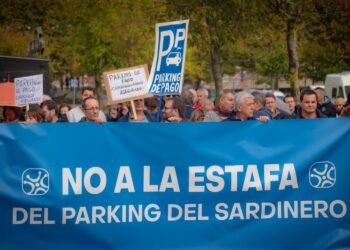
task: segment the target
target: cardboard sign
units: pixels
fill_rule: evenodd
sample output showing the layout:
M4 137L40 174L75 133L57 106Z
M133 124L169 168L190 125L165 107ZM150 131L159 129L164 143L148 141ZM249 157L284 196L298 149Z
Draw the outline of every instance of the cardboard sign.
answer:
M15 83L15 95L16 105L22 105L40 103L43 99L43 76L44 75L41 74L37 75L29 76L25 77L17 78L14 79Z
M104 79L106 87L106 91L109 104L123 102L138 99L150 97L153 95L148 94L147 81L149 74L148 70L147 65L141 65L137 66L128 68L120 69L108 72L104 72Z
M148 83L149 87L149 93L157 95L176 95L181 93L182 86L184 79L184 70L186 51L189 20L184 20L175 22L161 23L156 25L156 41L155 50L152 68Z
M10 82L6 82L4 83L0 83L0 106L15 106L15 96L14 98L15 88L14 83Z

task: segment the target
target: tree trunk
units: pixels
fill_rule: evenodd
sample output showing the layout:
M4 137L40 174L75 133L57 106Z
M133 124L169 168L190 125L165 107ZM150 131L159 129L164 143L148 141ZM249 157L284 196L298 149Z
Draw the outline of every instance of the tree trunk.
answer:
M222 80L221 69L220 60L220 56L219 47L212 41L210 49L211 64L213 76L214 77L215 89L216 93L216 97L215 101L217 105L220 97L220 94L222 90L222 84L223 86Z
M96 87L95 89L96 97L101 106L102 106L102 102L101 104L102 98L102 91L100 81L100 75L102 74L97 73L93 74L95 75L95 81Z
M273 90L278 90L279 88L279 77L277 76L276 75L273 86Z
M295 26L293 20L287 20L287 44L288 50L289 66L289 70L290 78L289 78L291 89L291 93L294 97L296 94L296 89L297 91L296 84L298 80L299 66L299 64L297 54L297 34Z

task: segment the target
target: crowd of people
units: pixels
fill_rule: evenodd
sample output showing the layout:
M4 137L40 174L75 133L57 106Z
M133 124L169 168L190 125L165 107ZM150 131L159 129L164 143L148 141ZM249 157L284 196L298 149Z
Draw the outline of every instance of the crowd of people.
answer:
M347 102L341 97L336 98L333 104L322 87L315 90L307 89L302 91L298 100L294 97L289 95L284 97L282 106L277 104L281 101L271 93L265 93L257 90L253 91L244 90L237 93L230 89L222 89L217 105L209 98L207 89L203 88L196 90L192 88L184 89L181 94L176 96L168 95L163 97L161 103L158 96L133 100L134 110L129 102L110 105L106 113L102 112L99 102L95 95L94 88L86 87L81 90L80 100L81 104L73 108L69 105L65 104L58 105L54 100L44 100L41 104L31 105L29 109L9 106L3 107L3 123L39 123L44 122L48 123L63 122L95 122L99 123L110 122L211 122L257 120L264 122L281 119L307 119L350 116L350 93Z

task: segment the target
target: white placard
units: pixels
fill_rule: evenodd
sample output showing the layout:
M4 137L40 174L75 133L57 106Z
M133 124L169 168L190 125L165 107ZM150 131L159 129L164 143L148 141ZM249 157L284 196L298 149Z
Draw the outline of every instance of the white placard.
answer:
M38 103L42 102L43 96L43 74L39 74L41 75L36 75L23 77L14 79L15 87L15 95L16 105L22 105Z
M143 65L130 68L122 69L104 73L104 77L106 82L106 90L109 103L121 101L130 100L141 98L149 96L148 91L147 85L148 75L147 65Z

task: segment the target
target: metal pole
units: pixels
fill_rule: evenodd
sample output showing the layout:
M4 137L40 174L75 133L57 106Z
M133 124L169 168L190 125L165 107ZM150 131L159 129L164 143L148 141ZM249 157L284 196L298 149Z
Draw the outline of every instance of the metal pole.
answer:
M157 122L160 122L161 112L162 103L163 99L163 96L160 96L159 101L158 107L157 118Z
M76 88L74 86L73 88L73 105L75 105L76 92Z

